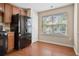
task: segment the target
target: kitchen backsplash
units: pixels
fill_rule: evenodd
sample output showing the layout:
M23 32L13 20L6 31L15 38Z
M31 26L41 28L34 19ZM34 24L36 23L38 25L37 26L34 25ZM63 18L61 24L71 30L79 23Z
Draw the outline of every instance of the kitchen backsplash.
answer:
M10 30L10 24L3 24L3 30L7 31L8 33Z
M0 25L4 26L3 27L3 30L9 32L10 30L10 24L6 24L2 22L3 18L2 20L2 14L0 12Z

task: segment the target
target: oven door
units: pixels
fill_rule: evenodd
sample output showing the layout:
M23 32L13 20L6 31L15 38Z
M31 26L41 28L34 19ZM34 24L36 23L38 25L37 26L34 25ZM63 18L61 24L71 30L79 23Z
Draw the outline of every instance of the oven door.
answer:
M7 46L7 34L4 32L0 32L0 56L2 56L6 54Z

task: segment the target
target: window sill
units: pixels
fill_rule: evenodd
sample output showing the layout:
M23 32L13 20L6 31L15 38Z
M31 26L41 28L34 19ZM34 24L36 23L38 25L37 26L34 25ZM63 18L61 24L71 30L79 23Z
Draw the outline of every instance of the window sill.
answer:
M58 34L60 33L54 34L47 34L43 33L40 35L52 36L63 37L68 37L68 35L66 34Z

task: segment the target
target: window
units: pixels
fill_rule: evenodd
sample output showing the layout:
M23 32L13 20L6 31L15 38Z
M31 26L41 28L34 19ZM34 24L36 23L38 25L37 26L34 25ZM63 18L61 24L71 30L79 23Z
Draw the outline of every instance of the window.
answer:
M65 34L66 36L67 32L67 17L66 13L58 13L60 14L56 14L48 16L43 16L43 33L48 34Z

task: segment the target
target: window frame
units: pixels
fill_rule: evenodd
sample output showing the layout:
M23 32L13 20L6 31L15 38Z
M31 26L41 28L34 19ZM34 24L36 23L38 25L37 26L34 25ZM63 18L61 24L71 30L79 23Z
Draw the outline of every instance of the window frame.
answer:
M42 29L43 34L48 35L61 35L59 34L63 35L67 35L68 30L67 32L68 25L67 22L68 24L68 14L66 12L62 12L62 13L58 13L51 15L42 16ZM58 15L62 16L60 15L63 14L64 15L66 20L66 25L65 23L66 27L65 33L60 32L62 33L54 33L53 29L54 23L53 25L53 16L57 15L60 16ZM51 26L52 30L52 34L46 34L44 31L44 27L43 22L44 24L44 18L43 20L44 17L48 17L51 16L52 18L52 25L48 25ZM61 25L59 24L54 24L56 25ZM65 24L60 24L63 25Z

